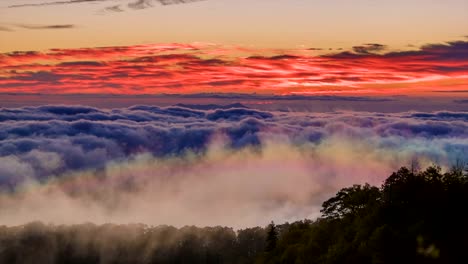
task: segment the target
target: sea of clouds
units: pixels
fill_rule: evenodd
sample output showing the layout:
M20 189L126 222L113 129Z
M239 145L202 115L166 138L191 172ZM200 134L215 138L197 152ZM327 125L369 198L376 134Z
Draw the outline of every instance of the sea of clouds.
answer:
M190 225L224 225L238 227L264 225L273 220L279 222L318 217L321 203L343 187L367 182L378 185L393 171L402 166L427 166L435 163L446 169L468 157L468 112L406 112L398 113L336 112L325 113L265 111L247 108L241 105L223 106L201 106L187 105L160 107L143 105L126 108L106 109L81 106L46 105L37 107L0 108L0 224L16 225L37 220L59 224L70 224L87 222L102 223L143 223L153 225L168 224L177 226Z

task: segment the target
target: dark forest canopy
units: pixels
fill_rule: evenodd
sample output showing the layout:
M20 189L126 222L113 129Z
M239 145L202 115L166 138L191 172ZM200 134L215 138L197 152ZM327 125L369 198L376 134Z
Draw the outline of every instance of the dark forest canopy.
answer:
M227 227L184 227L179 229L169 226L150 227L142 224L126 225L107 224L103 225L85 224L68 226L46 225L38 222L16 227L0 226L0 263L91 263L279 263L466 263L467 257L465 252L468 247L468 174L459 166L443 174L440 168L434 166L422 171L415 171L403 167L388 177L381 187L367 185L355 185L341 190L333 197L324 202L322 208L322 217L314 221L307 220L277 225L273 223L264 228L256 227L236 231Z

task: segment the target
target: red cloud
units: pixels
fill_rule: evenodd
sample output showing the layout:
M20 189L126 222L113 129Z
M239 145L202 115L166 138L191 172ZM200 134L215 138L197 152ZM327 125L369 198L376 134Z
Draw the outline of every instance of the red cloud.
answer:
M371 48L362 46L356 53L349 52L320 56L290 51L296 55L255 56L245 57L229 56L225 49L209 46L180 44L146 45L77 49L54 49L44 52L27 51L0 54L0 92L31 93L103 93L136 94L222 92L294 94L379 93L387 94L404 93L419 93L437 90L466 90L468 85L468 42L458 41L445 44L423 46L419 51L390 52L382 54L372 53L383 49L374 49L383 45L373 43ZM233 55L241 49L232 48ZM258 49L257 54L264 52Z

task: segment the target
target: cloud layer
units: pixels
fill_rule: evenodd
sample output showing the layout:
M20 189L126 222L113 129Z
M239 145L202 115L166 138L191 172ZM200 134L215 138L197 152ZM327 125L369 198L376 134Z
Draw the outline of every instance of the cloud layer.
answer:
M227 107L185 105L169 107L159 107L142 105L119 109L102 109L83 106L48 105L38 107L6 108L0 109L0 184L2 191L0 202L0 223L11 225L37 220L57 223L106 222L186 225L226 225L238 227L267 224L270 220L283 221L317 216L321 202L342 187L352 184L368 182L377 184L400 166L415 163L425 166L434 162L448 167L468 155L468 116L466 112L410 112L391 114L344 112L328 113L295 113L262 111L235 105Z
M311 50L270 51L246 49L238 47L226 47L204 44L166 44L76 49L55 49L44 52L31 51L6 53L0 54L0 93L89 93L142 94L220 92L288 94L417 94L448 90L453 91L467 90L468 63L468 41L457 41L444 44L422 46L421 50L382 53L385 47L380 44L368 44L354 48L354 52L344 52L316 57Z

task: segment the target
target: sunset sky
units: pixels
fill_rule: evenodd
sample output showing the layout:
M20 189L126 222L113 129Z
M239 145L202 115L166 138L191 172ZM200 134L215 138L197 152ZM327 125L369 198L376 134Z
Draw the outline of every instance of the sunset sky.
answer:
M91 1L61 0L0 0L0 21L2 28L0 50L5 52L17 50L43 50L53 48L67 48L126 45L157 43L183 43L204 42L229 45L269 48L347 48L365 43L379 43L387 45L394 49L406 49L410 45L418 46L429 43L437 43L459 39L468 34L468 2L463 0L396 0L392 1L380 0L357 0L351 1L329 0L207 0L184 4L162 5L157 0L146 0L142 5L135 5L138 0L98 0ZM21 26L51 26L53 25L67 25L71 27L59 30L38 30L28 29ZM71 4L37 5L55 2L71 2Z
M219 93L251 93L286 95L356 94L365 95L431 95L435 92L466 92L468 80L468 2L460 0L438 1L383 1L257 0L156 1L104 0L1 0L0 5L0 51L0 88L2 93L104 94Z

